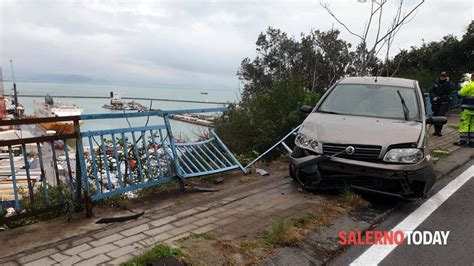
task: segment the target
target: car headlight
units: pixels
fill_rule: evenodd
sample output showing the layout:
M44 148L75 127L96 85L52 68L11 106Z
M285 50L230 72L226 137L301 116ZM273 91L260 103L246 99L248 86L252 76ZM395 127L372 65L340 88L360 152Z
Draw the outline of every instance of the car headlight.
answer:
M423 152L421 149L413 148L396 148L388 151L385 155L383 160L386 162L399 163L405 163L409 164L412 163L416 163L422 160L424 156Z
M317 140L311 138L301 133L300 133L296 136L295 140L295 144L300 147L302 148L309 149L313 151L318 152L318 144Z

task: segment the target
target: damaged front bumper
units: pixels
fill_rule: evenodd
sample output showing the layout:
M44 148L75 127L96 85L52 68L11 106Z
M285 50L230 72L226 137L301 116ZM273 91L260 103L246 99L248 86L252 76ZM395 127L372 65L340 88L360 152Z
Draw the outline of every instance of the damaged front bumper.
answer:
M290 165L290 175L304 185L309 189L332 189L339 188L343 186L350 186L357 189L373 192L377 192L405 198L421 197L427 194L433 186L436 180L433 167L429 155L421 161L415 164L394 164L374 162L368 162L335 157L331 157L323 155L315 155L299 152L293 152L290 156L291 160Z

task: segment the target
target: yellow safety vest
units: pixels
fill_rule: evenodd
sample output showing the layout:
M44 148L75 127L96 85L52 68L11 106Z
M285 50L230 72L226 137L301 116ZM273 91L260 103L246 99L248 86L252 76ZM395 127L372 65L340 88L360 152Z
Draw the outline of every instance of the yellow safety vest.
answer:
M459 95L465 97L474 97L474 81L471 81L471 82L462 87L459 92Z

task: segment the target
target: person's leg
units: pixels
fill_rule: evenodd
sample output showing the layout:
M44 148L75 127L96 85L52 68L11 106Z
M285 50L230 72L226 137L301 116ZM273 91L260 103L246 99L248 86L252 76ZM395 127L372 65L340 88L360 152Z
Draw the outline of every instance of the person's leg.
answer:
M432 104L432 108L433 116L438 116L439 114L440 109L441 105L439 104ZM440 131L439 125L435 124L434 125L434 131L435 131L434 133L435 135L439 133Z
M459 144L461 145L465 145L468 143L469 129L469 118L468 110L464 110L461 112L460 119L459 132L460 136L460 140Z
M449 103L442 103L439 108L437 114L437 116L446 116L447 112L449 108ZM443 124L440 124L436 126L437 128L436 132L440 135L443 127Z
M470 147L474 147L474 114L470 112L468 122L468 127L467 140L468 144Z

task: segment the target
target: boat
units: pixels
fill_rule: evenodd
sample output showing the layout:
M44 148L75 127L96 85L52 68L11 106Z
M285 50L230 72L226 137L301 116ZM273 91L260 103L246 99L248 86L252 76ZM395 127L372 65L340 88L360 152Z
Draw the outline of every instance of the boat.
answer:
M136 101L127 102L123 102L122 99L121 94L117 93L115 93L111 91L110 94L110 104L105 104L101 107L112 110L135 110L141 112L145 112L149 111L149 108Z
M105 104L101 107L108 109L115 110L129 110L130 108L129 106L122 101L122 98L120 93L114 93L112 90L110 93L110 104Z
M78 106L74 104L55 103L52 96L48 94L45 98L44 103L35 102L35 115L32 117L55 117L74 116L78 116L82 114L84 110ZM74 126L73 121L60 121L58 122L48 122L38 124L42 127L47 131L56 131L56 133L69 134L74 132Z
M18 113L19 116L23 116L25 109L22 104L18 104L18 107L15 106L15 102L14 97L10 96L5 96L4 98L3 96L3 101L2 112L6 112L5 116L6 115L12 115L12 116L16 113Z

